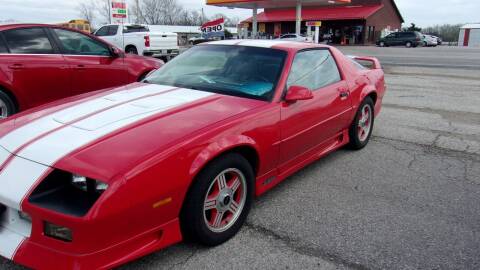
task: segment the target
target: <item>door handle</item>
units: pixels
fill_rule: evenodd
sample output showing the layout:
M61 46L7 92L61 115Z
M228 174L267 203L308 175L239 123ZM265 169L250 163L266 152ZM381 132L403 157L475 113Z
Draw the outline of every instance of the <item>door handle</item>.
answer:
M74 67L75 69L80 70L84 70L85 69L85 65L78 65Z
M9 68L15 70L22 69L25 67L21 64L13 64L8 66Z
M339 93L339 95L341 98L345 98L349 96L349 95L348 91L343 91Z

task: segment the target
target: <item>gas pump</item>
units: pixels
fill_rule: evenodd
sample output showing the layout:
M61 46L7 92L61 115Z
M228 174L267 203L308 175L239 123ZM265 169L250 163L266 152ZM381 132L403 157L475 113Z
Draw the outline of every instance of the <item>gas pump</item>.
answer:
M314 43L319 43L320 27L322 23L321 21L308 21L310 22L306 22L307 30L307 34L311 35L311 28L314 27Z

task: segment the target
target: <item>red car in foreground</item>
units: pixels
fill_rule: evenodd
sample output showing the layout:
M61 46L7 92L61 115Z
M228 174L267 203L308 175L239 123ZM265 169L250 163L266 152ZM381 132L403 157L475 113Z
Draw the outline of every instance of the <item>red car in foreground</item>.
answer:
M217 245L226 241L236 234L246 219L253 199L270 189L301 168L334 150L347 145L358 150L368 143L373 128L374 118L380 111L385 89L384 74L375 58L358 58L372 63L373 69L366 69L334 48L328 46L284 41L243 41L233 40L203 44L192 48L150 75L142 82L99 93L66 99L19 114L0 123L0 255L19 263L37 269L109 269L187 238L208 245Z
M160 67L164 63L156 59L124 54L121 50L95 37L76 30L50 25L28 24L13 24L9 25L0 25L0 119L5 118L17 112L58 99L83 93L122 85L135 82L142 78L149 72Z

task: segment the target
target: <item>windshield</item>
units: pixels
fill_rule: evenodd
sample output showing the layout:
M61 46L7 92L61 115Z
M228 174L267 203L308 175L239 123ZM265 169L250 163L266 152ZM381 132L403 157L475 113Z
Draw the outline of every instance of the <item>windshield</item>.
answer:
M194 47L183 53L147 77L143 82L187 88L224 94L268 101L273 97L274 91L281 72L286 55L285 51L267 48L262 48L242 46L216 45L203 45Z

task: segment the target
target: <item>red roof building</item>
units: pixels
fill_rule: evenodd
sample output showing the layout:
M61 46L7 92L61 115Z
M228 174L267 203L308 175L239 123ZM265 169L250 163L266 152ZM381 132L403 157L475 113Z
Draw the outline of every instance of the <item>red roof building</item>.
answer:
M314 3L302 8L301 13L301 33L306 34L309 32L306 23L310 21L321 21L320 33L321 41L326 39L332 43L349 45L356 44L370 44L375 42L380 36L382 31L400 29L403 22L404 22L399 10L393 0L351 0L351 3L337 3L331 6L325 5L315 6ZM271 7L273 8L265 8L263 12L257 15L259 37L276 37L283 34L291 33L295 33L296 10L293 8ZM252 17L242 22L244 25L249 24L249 29L252 29Z

